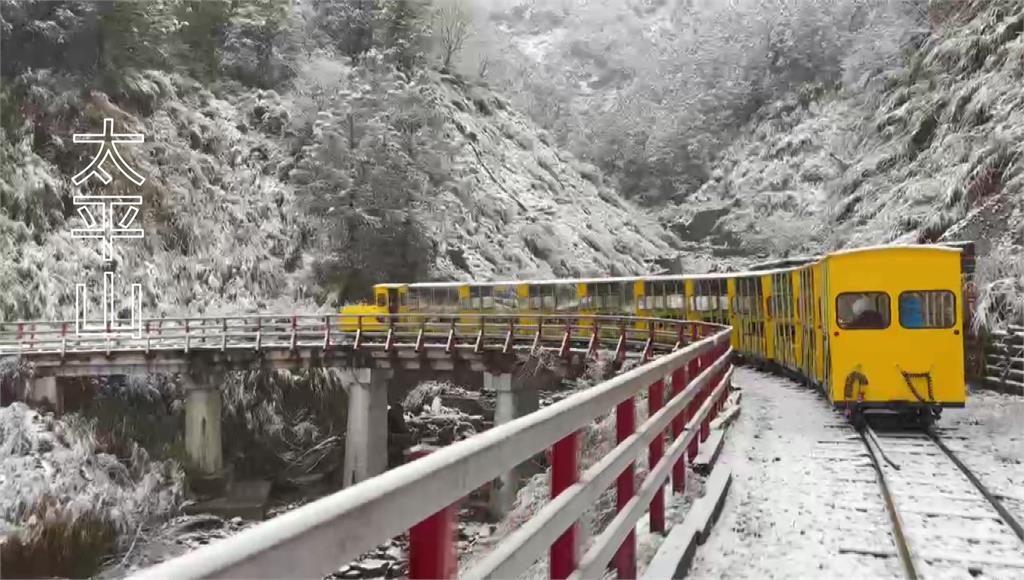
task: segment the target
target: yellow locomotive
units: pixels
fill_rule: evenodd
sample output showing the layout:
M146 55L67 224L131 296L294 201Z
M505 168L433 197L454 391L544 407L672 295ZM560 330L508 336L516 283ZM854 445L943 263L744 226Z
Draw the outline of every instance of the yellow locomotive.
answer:
M774 367L820 387L835 406L847 409L857 420L863 410L882 409L909 412L930 423L943 407L962 407L965 402L964 362L960 248L921 245L873 247L842 251L770 269L736 273L492 282L464 282L381 284L374 287L374 304L344 307L341 318L342 330L354 331L358 315L373 315L366 330L383 328L386 314L426 312L457 316L462 313L577 314L630 315L709 321L733 326L732 348L749 361Z

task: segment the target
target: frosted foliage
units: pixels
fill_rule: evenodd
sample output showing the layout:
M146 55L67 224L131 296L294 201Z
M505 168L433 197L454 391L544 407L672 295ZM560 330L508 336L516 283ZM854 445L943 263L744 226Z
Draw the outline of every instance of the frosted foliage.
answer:
M376 65L334 76L308 71L316 77L308 99L316 108L307 114L312 138L306 158L324 161L300 164L292 174L319 215L352 218L349 227L322 230L331 245L379 244L375 239L394 240L404 247L421 248L422 242L389 236L387 225L406 218L432 242L433 275L448 278L540 277L642 271L644 260L668 248L659 237L648 235L654 225L605 189L582 177L573 159L555 148L532 124L510 109L505 99L484 88L467 85L453 77L426 72L408 80ZM354 169L368 159L392 170L378 176ZM398 261L399 251L390 257L373 256L367 271ZM420 264L399 268L406 276L415 275ZM400 108L402 114L380 113ZM350 202L362 212L348 210ZM327 96L318 97L321 85Z
M146 134L146 144L123 148L125 157L148 181L136 191L115 182L107 192L141 194L144 200L140 220L147 237L115 245L117 275L143 284L143 307L148 315L260 311L272 310L275 298L302 299L301 277L286 277L289 261L296 261L304 220L292 207L292 192L269 170L282 160L282 147L256 131L242 132L237 128L252 122L248 115L260 107L280 115L279 96L272 92L255 92L229 101L218 99L185 77L152 71L143 75L161 87L162 99L150 117L132 117L101 93L93 92L85 104L86 110L112 115L126 127ZM0 265L0 319L71 317L74 304L73 285L79 281L95 283L104 267L96 244L85 244L71 237L70 229L81 225L76 213L65 219L62 212L49 212L50 226L26 230L17 213L10 211L0 219L0 247L15 258ZM40 74L18 82L36 82L28 98L49 115L67 114L70 97L51 76ZM45 166L47 179L55 181L54 194L64 203L75 192L68 187L67 172L78 168L78 163L64 167ZM69 154L86 156L91 153L70 145L70 139L59 144ZM96 129L90 118L78 119L80 129ZM53 121L43 115L36 122L42 127ZM39 207L46 200L40 192L33 202Z
M75 282L96 282L104 268L97 245L72 239L69 230L82 224L70 203L71 195L92 192L141 195L144 204L138 221L146 238L117 243L114 262L118 279L143 284L143 310L148 316L313 310L319 303L330 310L359 293L338 291L336 277L358 277L364 288L383 279L451 279L639 273L669 248L654 222L602 184L600 175L556 148L551 138L488 89L433 70L396 68L393 52L370 49L355 63L322 46L294 65L286 59L302 9L286 14L287 4L255 0L239 4L226 19L219 65L265 90L228 81L197 82L187 66L165 71L138 66L119 73L114 90L82 92L80 80L59 68L29 68L4 81L4 110L31 111L31 115L5 120L0 145L0 251L13 259L0 261L0 320L72 317ZM93 150L56 135L94 131L103 117L112 117L118 130L143 132L147 142L121 148L130 165L147 178L145 186L72 187L69 178L87 163ZM5 24L30 41L33 37L19 21ZM274 64L267 70L241 70L262 60ZM127 10L129 26L149 9ZM407 66L416 61L412 52L398 59Z
M987 257L978 260L975 276L975 281L978 291L978 296L973 324L975 329L1005 330L1008 325L1024 326L1024 247L1009 247Z
M236 467L239 471L264 474L273 472L281 480L314 472L323 473L335 467L343 439L345 416L337 411L346 407L343 373L336 369L313 369L298 373L279 371L259 371L228 374L222 382L225 423L224 427L226 451L237 454Z
M896 65L906 44L920 29L919 1L849 0L759 0L675 2L604 0L556 4L514 0L506 2L479 2L492 8L498 33L494 58L513 61L497 72L520 103L571 146L574 151L593 160L616 177L625 193L653 203L683 198L708 178L715 157L761 104L809 82L836 84L844 76L855 82L874 70ZM533 72L541 66L544 75Z
M180 469L172 462L151 462L143 449L133 446L132 457L123 463L110 454L97 452L93 424L73 414L59 421L51 415L41 415L20 402L0 409L0 499L0 527L33 533L35 521L26 521L25 515L36 503L50 497L61 509L63 514L50 514L46 517L69 516L72 520L84 514L103 514L115 527L122 541L129 541L139 526L164 517L176 509L182 497L183 481Z
M849 246L966 239L985 240L995 252L1010 255L1024 242L1024 218L1020 193L1024 187L1024 94L1020 91L1024 50L1024 3L1007 0L991 2L930 3L926 9L904 11L915 24L905 26L907 37L885 33L892 24L883 18L862 29L861 42L843 61L845 82L839 90L822 85L806 85L761 107L742 128L741 135L722 154L689 212L728 207L730 212L718 225L750 249L798 253ZM890 44L896 41L904 48L895 52Z

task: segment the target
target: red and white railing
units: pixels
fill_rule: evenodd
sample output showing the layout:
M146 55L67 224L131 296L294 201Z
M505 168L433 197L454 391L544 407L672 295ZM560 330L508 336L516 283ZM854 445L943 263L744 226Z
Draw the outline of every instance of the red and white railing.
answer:
M352 315L328 314L300 315L257 315L145 319L136 335L125 328L112 328L108 334L76 333L74 322L26 321L0 322L0 356L74 355L132 353L152 355L206 351L294 351L308 349L327 351L347 349L391 351L402 348L424 350L508 352L557 344L563 355L585 343L590 351L612 348L620 359L628 352L652 352L680 346L692 338L695 323L681 320L621 316L529 314L404 313L400 314Z
M708 324L667 321L694 330L695 341L649 361L632 370L512 422L501 425L256 526L241 533L136 574L136 578L321 578L394 536L410 531L410 578L448 578L458 573L454 528L455 506L462 498L540 452L551 452L551 501L502 541L472 568L459 574L471 577L514 578L547 554L552 578L599 578L612 563L621 579L636 577L635 525L647 513L654 532L665 530L663 488L670 478L675 492L684 491L686 456L692 460L726 398L732 375L729 327ZM578 464L580 432L612 410L616 417L617 446L582 473ZM579 518L615 483L617 515L581 555L577 530ZM637 487L634 463L645 452L651 469ZM649 413L642 425L636 425L636 404L646 394Z

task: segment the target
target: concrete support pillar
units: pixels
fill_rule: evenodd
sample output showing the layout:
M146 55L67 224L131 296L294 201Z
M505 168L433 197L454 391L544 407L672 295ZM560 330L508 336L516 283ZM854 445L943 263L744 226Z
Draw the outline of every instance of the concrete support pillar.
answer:
M494 426L505 424L539 409L538 391L524 383L514 384L510 373L497 374L486 372L482 375L484 379L484 390L494 391L496 395ZM490 500L492 517L501 518L508 514L514 505L519 483L520 469L516 467L502 475L495 483L497 487L491 494Z
M348 386L348 408L343 483L345 487L358 483L384 472L387 468L388 450L388 381L392 373L388 370L360 368L352 371Z
M63 412L61 399L57 384L57 377L53 376L38 376L31 378L28 382L26 396L27 401L34 404L46 404L52 407L55 412L59 415Z
M222 436L221 422L222 400L220 390L213 388L204 388L193 385L187 385L186 394L186 412L185 441L188 457L203 476L220 476L223 471Z

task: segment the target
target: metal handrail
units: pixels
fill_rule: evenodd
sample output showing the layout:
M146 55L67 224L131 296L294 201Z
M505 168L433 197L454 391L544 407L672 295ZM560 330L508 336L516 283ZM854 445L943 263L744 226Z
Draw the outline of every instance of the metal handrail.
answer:
M697 334L709 329L711 335L648 361L634 369L542 409L449 446L434 453L265 522L233 536L138 573L135 578L183 578L216 577L271 578L322 577L366 551L428 519L437 517L455 502L530 457L569 439L617 406L632 405L637 395L671 375L674 395L660 410L653 409L648 420L588 471L499 546L468 575L514 577L530 566L561 535L566 533L601 492L653 441L672 427L675 438L629 502L622 501L616 517L580 563L572 556L575 577L589 577L603 570L686 450L705 438L708 422L722 405L731 377L729 340L731 328L699 323L689 323ZM675 423L682 416L688 418L684 432L675 433Z
M387 348L394 346L394 340L403 338L446 339L506 339L510 328L514 335L531 335L539 339L560 337L568 341L590 339L597 329L610 337L617 332L628 339L649 340L655 345L682 345L684 336L692 338L698 325L710 328L725 328L701 322L658 318L599 315L428 313L401 313L382 315L313 314L309 315L196 317L145 319L140 336L75 334L73 323L66 321L47 321L0 323L0 355L19 355L23 356L78 353L147 352L185 349L189 351L254 349L258 350L312 348L321 345L324 349L343 348L377 347L380 343L366 340L388 336ZM483 344L484 348L493 350L496 344Z

